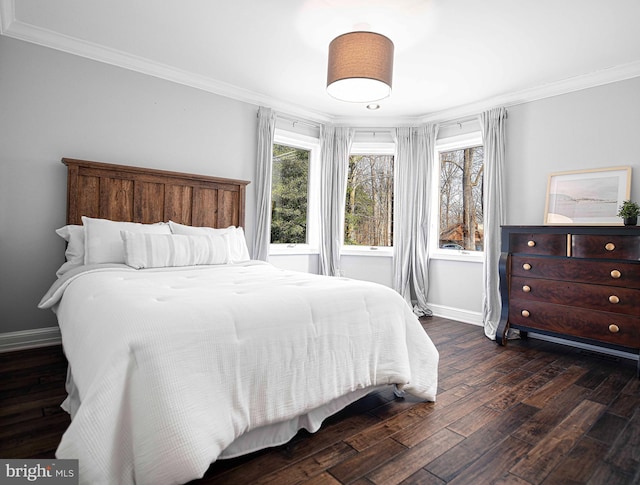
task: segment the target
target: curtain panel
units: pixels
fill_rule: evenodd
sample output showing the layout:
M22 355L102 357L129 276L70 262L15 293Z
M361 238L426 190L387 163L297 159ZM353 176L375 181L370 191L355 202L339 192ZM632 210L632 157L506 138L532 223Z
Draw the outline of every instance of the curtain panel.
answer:
M398 127L395 132L396 145L394 202L394 255L393 260L394 288L414 309L414 313L420 316L428 316L433 315L427 304L429 251L428 240L430 209L430 192L434 162L435 141L437 134L437 125L428 124L418 127Z
M269 253L271 222L271 197L272 175L272 162L276 115L271 108L260 107L258 111L258 131L256 175L256 224L253 241L253 259L267 261Z
M499 285L499 265L501 238L501 227L505 222L504 170L506 147L506 122L507 114L506 109L501 107L484 112L480 116L484 147L484 237L484 253L485 257L483 269L483 320L485 335L495 341L497 328L501 314L501 301Z
M321 143L321 175L320 198L320 224L319 265L321 274L332 276L340 276L340 250L343 244L345 203L349 155L355 129L346 127L336 127L332 125L326 125L321 127L320 139Z

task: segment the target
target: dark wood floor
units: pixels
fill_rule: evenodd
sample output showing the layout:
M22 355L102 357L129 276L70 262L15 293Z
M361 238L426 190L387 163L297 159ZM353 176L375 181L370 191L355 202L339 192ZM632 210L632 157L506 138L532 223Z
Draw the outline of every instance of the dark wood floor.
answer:
M232 460L222 460L213 464L199 484L372 484L565 484L640 484L640 380L636 378L636 363L537 340L513 341L504 349L484 337L481 328L435 317L422 322L440 352L438 403L425 403L411 397L396 400L390 390L366 397L331 418L317 434L300 433L289 444ZM69 418L57 407L64 397L64 360L59 347L0 355L0 458L51 457Z

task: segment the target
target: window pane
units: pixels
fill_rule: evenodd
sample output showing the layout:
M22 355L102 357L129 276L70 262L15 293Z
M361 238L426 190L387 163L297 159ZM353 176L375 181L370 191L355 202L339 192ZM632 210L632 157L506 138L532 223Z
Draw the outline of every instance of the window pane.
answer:
M393 173L394 159L392 155L351 155L349 159L349 166L345 212L345 245L386 246L393 246Z
M462 149L440 152L440 230L439 247L447 249L461 249L477 251L483 251L483 146L475 146Z
M284 145L274 144L273 152L272 199L271 244L302 244L307 242L307 201L309 174L309 159L310 151Z

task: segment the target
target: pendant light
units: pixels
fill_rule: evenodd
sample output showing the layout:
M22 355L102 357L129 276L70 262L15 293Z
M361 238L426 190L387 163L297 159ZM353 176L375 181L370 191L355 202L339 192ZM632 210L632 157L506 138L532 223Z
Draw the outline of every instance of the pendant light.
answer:
M392 84L393 59L394 47L393 42L385 36L377 33L366 31L354 31L336 37L329 45L329 53L327 83L327 93L337 99L350 102L371 102L383 99L390 95Z

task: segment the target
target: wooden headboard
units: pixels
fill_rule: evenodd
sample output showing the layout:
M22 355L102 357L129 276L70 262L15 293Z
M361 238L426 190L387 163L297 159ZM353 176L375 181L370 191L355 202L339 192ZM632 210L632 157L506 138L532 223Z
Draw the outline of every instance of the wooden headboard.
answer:
M234 225L244 228L246 186L250 182L221 178L80 160L63 158L62 162L68 167L67 186L67 224L82 224L81 216L129 222L150 223L172 221L188 225L222 228Z

